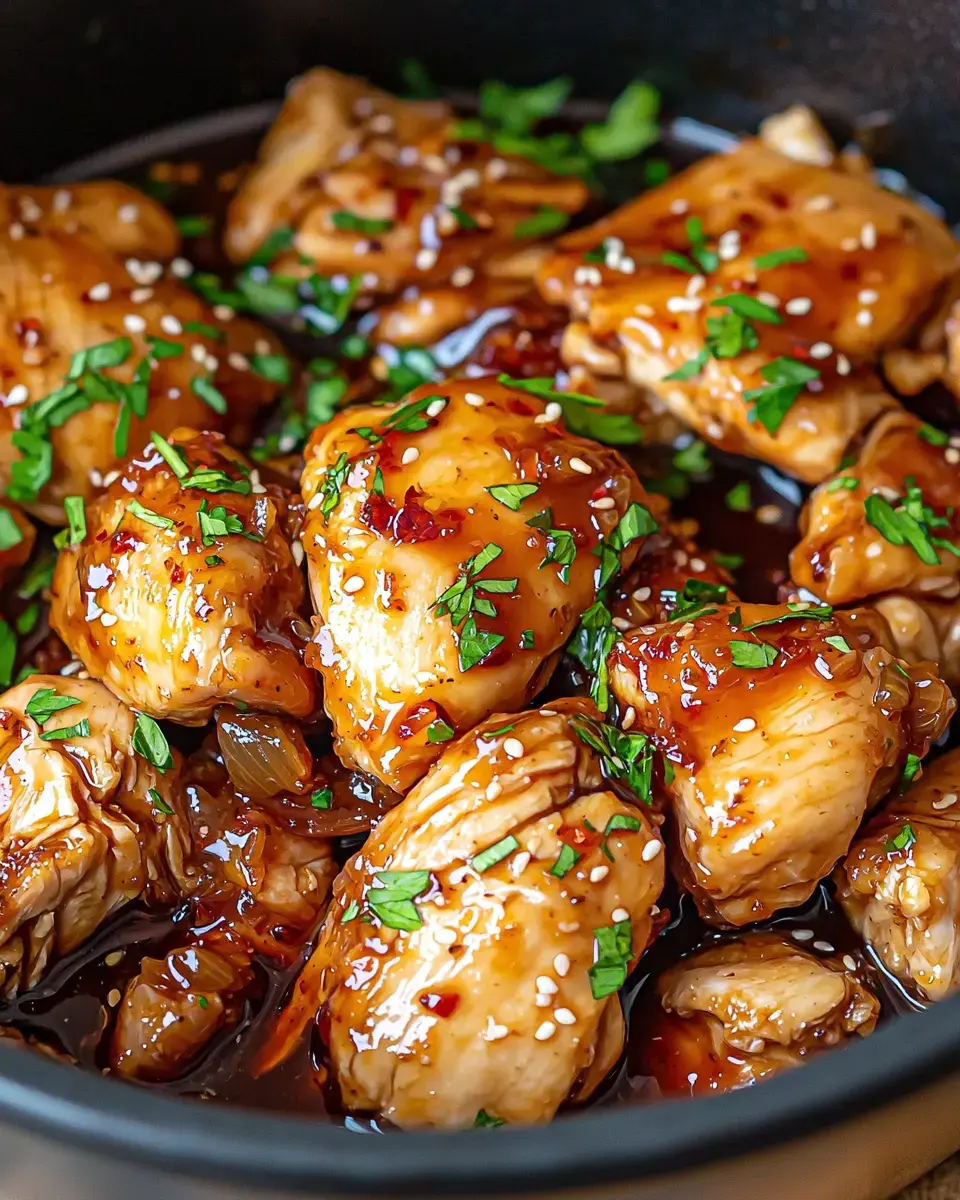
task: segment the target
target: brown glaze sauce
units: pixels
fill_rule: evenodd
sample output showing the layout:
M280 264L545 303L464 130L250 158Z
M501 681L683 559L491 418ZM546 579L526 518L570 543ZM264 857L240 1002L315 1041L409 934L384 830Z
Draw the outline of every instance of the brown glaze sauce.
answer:
M106 1071L106 1034L124 987L146 956L158 957L182 942L189 928L189 905L165 914L130 906L108 922L85 946L53 967L38 987L0 1006L0 1023L89 1070ZM709 475L690 478L676 490L677 474L669 448L626 451L643 479L659 478L672 497L672 514L698 520L702 548L742 556L745 562L735 573L737 593L752 602L773 602L787 577L787 557L797 538L796 522L805 489L769 467L712 451ZM151 1085L173 1093L258 1108L321 1115L355 1130L378 1131L382 1123L342 1113L332 1087L323 1083L321 1030L312 1025L299 1052L264 1077L253 1079L252 1063L307 954L283 969L261 960L254 963L255 984L245 993L239 1021L222 1030L176 1081ZM177 215L212 214L216 220L204 235L186 240L184 253L199 268L228 275L229 267L219 247L223 216L244 164L252 159L260 132L187 145L175 157L160 164L131 160L127 170L116 172L162 200ZM623 999L630 1033L621 1061L591 1102L602 1106L646 1102L658 1096L658 1086L642 1069L651 1048L645 1044L643 1013L658 973L685 955L724 936L702 923L691 899L669 882L660 906L670 916L627 986ZM452 365L483 343L478 369L531 376L552 374L559 364L560 325L554 329L542 309L509 305L487 313L434 348L441 366ZM879 995L883 1018L920 1007L879 965L854 934L824 882L807 904L763 924L781 932L808 930L843 954L852 954ZM48 627L43 603L38 622L21 643L19 665L30 661L44 671L59 671L70 655ZM344 827L378 809L378 790L367 778L340 770L335 811L346 796ZM566 657L543 695L547 699L584 691L579 666ZM336 344L278 328L291 354L302 359L330 352ZM19 595L30 568L5 589L0 606L11 623L37 598ZM923 417L947 424L956 407L936 397L923 403ZM198 748L203 732L168 726L173 741L186 753ZM750 490L750 511L733 511L724 500L733 487L747 482ZM315 755L330 753L328 729L304 730ZM363 843L364 833L338 838L336 856L341 863ZM676 144L665 148L675 167L696 157L689 146ZM624 199L632 190L622 184L610 192ZM33 564L50 555L49 545L35 552ZM592 204L582 218L591 221L600 214ZM514 321L526 331L517 336Z

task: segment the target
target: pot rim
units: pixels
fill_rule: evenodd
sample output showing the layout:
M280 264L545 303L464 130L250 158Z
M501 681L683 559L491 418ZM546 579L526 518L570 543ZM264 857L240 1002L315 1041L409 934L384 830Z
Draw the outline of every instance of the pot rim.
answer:
M358 1139L354 1131L310 1119L212 1103L202 1104L103 1077L47 1059L20 1046L0 1044L0 1119L92 1152L130 1160L138 1165L274 1191L298 1189L306 1194L395 1196L516 1194L641 1180L690 1170L802 1138L917 1091L949 1074L960 1062L960 995L925 1012L894 1018L865 1040L818 1056L802 1068L721 1097L685 1098L615 1109L594 1108L544 1126L451 1132L409 1132ZM491 1153L488 1138L496 1138L496 1154Z

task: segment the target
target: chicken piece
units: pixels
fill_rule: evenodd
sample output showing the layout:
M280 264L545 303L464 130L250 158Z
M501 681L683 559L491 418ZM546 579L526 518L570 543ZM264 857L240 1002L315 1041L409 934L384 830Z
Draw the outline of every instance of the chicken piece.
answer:
M884 190L865 176L797 162L749 139L734 152L708 157L588 228L561 238L559 253L542 268L537 279L545 300L567 307L573 322L584 322L594 343L619 354L622 374L642 393L652 391L679 417L721 448L763 459L812 483L836 469L852 439L882 412L896 406L871 368L885 350L906 340L938 300L938 294L954 270L958 244L941 221L908 200Z
M817 956L774 933L749 933L696 952L663 973L657 981L644 1030L641 1072L653 1076L664 1094L713 1094L755 1084L785 1069L801 1065L811 1055L840 1044L854 1035L865 1036L873 1031L880 1011L877 998L844 963L834 956Z
M296 1043L306 1023L321 1010L333 1073L346 1109L376 1113L401 1127L471 1127L480 1113L508 1122L546 1123L566 1099L586 1099L619 1057L625 1032L617 991L653 936L664 871L661 840L646 810L619 799L604 781L603 771L617 766L591 749L607 732L587 700L563 700L541 711L495 715L447 749L424 780L383 821L338 877L320 941L269 1046L262 1067L274 1066Z
M397 99L356 78L319 68L295 80L276 122L261 145L258 162L230 205L225 244L234 261L247 261L276 229L292 228L292 243L272 260L276 271L306 277L313 272L354 277L362 291L389 297L410 286L425 291L419 318L429 317L429 341L464 323L455 290L474 288L487 303L491 287L510 299L524 289L545 257L546 247L531 244L546 231L543 212L552 220L578 212L588 200L588 189L580 178L555 175L519 157L501 154L488 144L456 140L451 107L442 101L416 102ZM440 292L434 308L433 288Z
M832 604L846 604L890 590L953 599L960 596L960 464L960 452L938 431L903 412L887 415L874 427L853 464L813 491L800 517L801 538L790 557L792 579Z
M442 741L473 726L493 711L521 708L544 686L581 614L593 602L598 584L631 561L645 535L657 527L635 474L615 451L565 432L560 405L486 379L429 385L414 392L401 407L352 408L316 430L308 447L302 485L307 508L304 541L318 628L307 658L323 673L325 702L340 758L405 792L440 754Z
M671 802L676 830L673 848L677 872L706 918L729 925L745 925L805 901L846 851L865 813L891 786L913 754L921 758L947 725L956 705L930 664L908 668L877 642L871 621L825 609L746 604L732 608L720 604L701 616L657 626L643 626L616 646L608 661L612 690L625 709L624 726L651 736L674 768L665 790Z
M145 1080L169 1080L181 1074L219 1031L239 1019L242 999L254 983L253 960L255 953L282 967L294 964L315 932L324 911L336 868L329 839L313 836L310 828L317 813L309 796L280 796L253 804L234 789L222 766L201 750L188 767L186 785L198 877L191 902L189 939L161 959L147 959L126 988L111 1040L111 1065L123 1076ZM312 794L322 800L324 790L318 786Z
M27 238L57 234L71 237L78 234L95 240L112 254L120 257L135 256L149 261L168 260L179 252L181 241L175 221L162 205L130 185L114 180L97 180L54 187L0 185L0 226L6 228L13 224L10 236Z
M926 661L935 663L939 674L945 683L955 691L960 690L960 600L947 601L892 594L873 600L870 605L886 622L890 636L888 646L904 661L913 665Z
M192 887L186 856L189 840L181 810L178 757L169 748L158 727L129 710L97 682L57 676L35 675L0 696L0 904L0 988L8 996L35 986L50 962L76 949L118 908L137 897L156 904L169 904Z
M737 600L729 573L701 551L685 527L690 522L674 522L659 531L646 541L632 568L616 583L610 607L614 628L628 630L643 625L670 621L675 613L693 612L716 603L731 603Z
M0 503L0 585L29 560L36 541L36 531L33 525L24 514L11 505Z
M914 996L934 1002L960 990L960 748L926 765L921 778L907 788L916 771L912 769L902 789L892 794L881 810L865 825L835 875L838 897L851 924L876 953L883 964Z
M65 497L92 498L102 479L154 431L165 435L181 424L224 430L237 445L247 442L255 413L278 396L281 386L250 369L283 349L278 341L244 318L219 321L211 309L174 278L164 278L161 264L117 259L91 236L38 228L36 236L13 236L14 225L0 227L0 479L12 498L43 520L62 524Z
M292 554L299 511L284 488L262 485L239 454L226 446L221 435L176 428L168 441L156 438L124 466L120 474L86 512L84 536L61 549L54 576L50 623L87 670L132 706L155 717L193 725L206 723L217 704L231 702L305 718L313 712L315 701L314 673L302 662L303 636L310 631L300 615L305 601L303 576Z

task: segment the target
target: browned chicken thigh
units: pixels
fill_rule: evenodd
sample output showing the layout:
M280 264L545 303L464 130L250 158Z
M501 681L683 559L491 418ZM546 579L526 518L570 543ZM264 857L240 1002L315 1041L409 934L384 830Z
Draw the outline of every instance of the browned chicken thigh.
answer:
M282 1020L264 1065L271 1065L291 1049L303 1027L321 1009L332 1069L347 1108L381 1115L400 1127L470 1127L482 1113L505 1122L548 1122L564 1100L587 1098L619 1057L625 1032L617 991L654 934L664 876L662 844L646 809L618 798L604 779L605 768L617 774L603 727L588 701L564 700L539 711L493 716L450 747L416 788L383 821L338 877L320 941ZM633 749L634 760L650 750L642 738Z
M871 368L885 348L905 340L938 300L939 291L955 268L958 245L946 227L922 208L883 189L867 176L791 160L758 140L746 140L735 152L708 157L589 227L562 238L558 254L540 269L539 286L546 300L566 306L579 335L565 345L611 352L621 359L621 372L641 394L649 390L705 438L727 450L763 459L813 483L835 470L851 440L884 410L896 406Z
M803 902L846 850L869 807L889 789L906 766L922 757L947 725L956 705L930 664L909 668L876 642L873 626L853 615L800 606L714 605L670 623L640 627L615 648L610 659L611 687L624 708L623 726L650 735L665 752L671 768L665 786L676 828L672 849L682 885L693 894L704 917L731 925L746 925Z
M187 860L188 838L179 785L179 762L154 722L132 712L97 682L35 674L0 697L0 987L8 995L35 985L49 963L81 945L105 919L123 905L139 897L158 904L168 904L193 887Z
M324 677L324 700L342 759L405 791L441 752L441 743L495 711L519 708L543 687L580 616L620 565L627 565L656 523L636 476L616 451L565 432L560 403L485 379L425 386L399 407L351 408L317 431L306 451L304 543L314 604L319 617L311 658Z
M303 639L308 630L300 614L305 600L303 577L295 557L298 508L281 486L260 484L258 474L216 434L176 428L168 441L158 436L125 465L101 497L83 513L83 529L61 549L54 578L51 624L90 673L139 710L186 724L204 724L218 703L231 702L303 717L312 714L315 700L314 673L302 663Z
M872 1032L879 1014L878 1000L853 972L854 963L806 951L799 944L774 933L749 933L694 953L663 973L656 982L655 994L644 1008L642 1072L651 1075L665 1094L712 1094L754 1084L788 1068L801 1065L810 1055Z

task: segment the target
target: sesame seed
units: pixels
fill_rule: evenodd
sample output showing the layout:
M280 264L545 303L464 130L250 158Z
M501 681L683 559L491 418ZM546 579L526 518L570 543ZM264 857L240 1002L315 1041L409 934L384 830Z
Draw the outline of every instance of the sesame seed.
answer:
M87 294L90 300L97 302L109 300L111 295L111 288L109 282L100 282L91 287Z
M554 1002L551 996L544 993L538 993L535 999L535 1003L537 1007L545 1008L550 1006Z
M182 325L176 316L169 314L165 314L160 321L160 327L163 332L174 336L182 334L183 330Z
M485 175L490 179L495 181L502 178L507 174L508 168L508 163L503 159L498 157L490 159L485 168Z
M531 860L531 855L529 851L523 850L513 856L510 861L509 868L511 874L514 878L518 878L526 868Z
M307 506L308 510L312 510L322 504L324 498L322 492L318 492L308 501Z
M60 213L66 211L70 206L72 202L72 195L68 190L60 189L55 192L52 203L52 210L56 213Z
M401 458L401 465L409 465L417 461L420 455L420 450L416 447L409 447L403 451Z
M662 849L662 843L656 839L650 839L644 846L641 852L641 857L643 861L650 862L657 858Z
M508 1036L509 1031L507 1026L495 1023L491 1017L488 1017L488 1024L486 1029L481 1036L488 1042L500 1040Z
M104 964L109 967L117 966L122 960L124 956L124 950L116 950L107 954L104 959Z
M518 739L514 737L507 737L503 743L503 749L505 754L509 757L515 759L521 758L524 754L524 747L522 742Z
M136 222L139 216L139 209L137 205L133 204L128 204L121 206L118 210L117 215L120 221L128 224Z
M835 951L835 947L829 942L824 940L817 940L813 942L813 948L819 952L824 953L832 953Z
M291 552L296 566L300 566L304 559L304 549L302 544L299 540L294 540L291 545Z
M579 266L574 270L573 277L574 284L579 286L586 285L599 286L602 282L602 275L598 267L594 266Z
M235 310L229 306L224 304L218 304L213 307L214 316L220 321L225 322L232 320L235 315Z
M29 397L29 393L27 387L23 384L15 384L10 390L6 397L5 406L15 406L26 402Z
M650 599L652 592L651 588L648 585L635 590L632 594L632 598L639 603L643 603Z
M860 243L864 249L869 250L875 249L877 244L877 233L875 225L870 222L866 222L862 227L860 235Z
M538 424L551 424L560 420L562 416L562 407L560 403L556 401L550 401L546 406L543 412L534 418L534 422Z
M438 256L437 251L426 247L419 250L415 258L415 264L418 270L424 271L428 271L436 264Z
M773 308L779 308L781 301L779 297L772 293L767 291L759 291L756 298L761 302Z
M755 720L751 718L743 718L733 726L734 731L739 732L749 732L754 730L757 724Z
M832 345L824 341L818 341L811 346L809 352L811 358L816 359L824 359L828 357L833 353L833 349Z
M811 298L803 296L792 298L785 303L785 311L790 315L805 315L810 312L813 306L813 302Z
M175 278L184 279L188 278L193 272L193 266L188 260L182 257L175 257L170 264L170 272Z
M621 617L612 617L612 625L619 630L624 631L631 628L631 622L625 618Z
M636 717L636 711L634 707L630 705L623 715L621 722L621 726L624 731L629 730L634 724Z
M555 956L553 962L554 970L561 978L566 977L570 967L570 962L569 958L566 954L560 953Z
M688 297L697 295L702 290L706 283L706 278L702 274L698 274L691 277L684 292Z
M783 511L776 505L770 504L761 506L756 509L754 514L755 518L759 523L767 525L773 525L778 523L783 517Z
M852 252L860 248L860 243L856 237L847 237L840 240L840 248L846 252Z
M791 935L795 940L800 942L812 940L815 936L813 931L809 929L800 929L792 931Z
M870 305L876 303L879 298L879 293L873 289L863 289L858 294L858 302L863 305Z
M589 506L597 510L607 510L615 508L616 502L613 497L608 496L604 496L597 499L589 501Z
M126 314L123 320L124 327L127 331L133 333L142 333L146 327L146 323L143 317L136 314Z
M439 927L434 932L434 938L436 942L442 945L453 945L457 940L457 935L454 930L446 927Z
M720 259L726 261L736 258L740 254L741 240L739 231L735 230L727 230L719 237L717 245L717 252Z
M556 1027L552 1021L544 1021L539 1027L535 1034L536 1040L541 1041L549 1040L555 1034Z
M555 995L558 991L558 984L550 977L545 975L541 975L536 978L536 990L542 994Z
M118 619L117 615L105 612L101 613L101 624L105 627L111 627L117 623Z
M11 239L15 241L22 240L24 236L24 226L20 223L15 221L10 223L8 230L8 234Z
M205 369L212 373L216 372L219 366L219 360L213 355L208 353L204 356L203 363Z
M611 919L615 924L629 919L630 916L629 911L621 907L614 910L611 915Z
M690 563L689 563L691 570L695 573L703 573L706 569L706 562L702 559L698 557L690 558Z
M112 988L107 995L107 1003L111 1008L116 1006L120 1003L121 997L121 992L116 988Z
M447 401L443 398L437 398L426 408L425 412L427 417L432 418L439 416L446 406Z
M689 202L684 199L678 199L671 202L669 209L670 213L674 215L684 215L689 209Z
M450 280L451 284L456 288L466 287L473 281L474 275L473 269L467 266L462 266L457 268L451 273Z
M139 304L147 302L154 296L154 289L147 287L133 289L130 294L130 298L133 303Z
M502 784L494 778L487 787L485 793L485 797L489 802L495 799L502 793Z
M953 447L949 447L945 450L944 455L945 461L951 465L955 465L960 464L960 449Z
M353 594L362 589L364 585L364 581L362 577L357 574L346 579L342 586L342 590L348 594Z
M843 353L838 353L836 359L836 368L838 375L845 376L850 374L852 368L849 360Z
M932 802L932 809L940 811L950 807L956 803L958 798L957 793L947 793L937 800Z
M246 356L237 351L233 351L228 354L227 361L228 365L233 369L239 371L245 371L249 369L249 361Z
M566 1026L572 1025L576 1023L576 1016L569 1008L559 1008L554 1011L554 1019L558 1024Z
M820 194L809 198L804 205L805 210L810 211L830 211L835 205L835 201L830 195L824 194Z
M482 396L473 392L469 392L464 394L464 399L467 404L474 407L479 407L483 405L484 401Z
M851 955L847 954L843 956L842 961L847 970L852 971L856 970L857 964L855 959Z
M703 307L703 301L696 297L680 296L670 296L666 302L666 307L669 312L674 313L696 313Z
M576 921L572 922L558 922L557 929L562 933L573 933L578 931L580 927L580 923Z
M591 475L593 471L592 467L581 458L574 457L569 460L569 467L576 472L585 475Z
M591 869L589 876L590 883L597 883L602 881L609 873L609 868L605 865L601 865Z
M858 326L865 327L870 326L873 321L873 313L867 309L860 309L856 315L856 322Z

